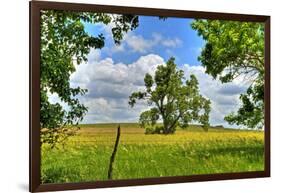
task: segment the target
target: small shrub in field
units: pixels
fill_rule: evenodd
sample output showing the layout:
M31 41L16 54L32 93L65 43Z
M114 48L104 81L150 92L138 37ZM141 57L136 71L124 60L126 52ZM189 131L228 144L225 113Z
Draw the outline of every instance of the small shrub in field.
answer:
M145 134L153 134L154 132L154 128L152 127L146 127L145 130Z
M153 127L146 127L145 130L145 134L163 134L164 130L164 127L162 126L157 126Z

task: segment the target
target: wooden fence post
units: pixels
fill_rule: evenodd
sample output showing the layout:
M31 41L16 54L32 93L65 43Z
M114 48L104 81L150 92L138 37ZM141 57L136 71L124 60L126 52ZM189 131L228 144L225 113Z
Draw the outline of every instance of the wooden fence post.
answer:
M117 132L117 134L114 147L112 154L110 158L110 160L108 172L108 179L112 179L112 175L113 165L115 158L119 142L120 136L120 125L118 125Z

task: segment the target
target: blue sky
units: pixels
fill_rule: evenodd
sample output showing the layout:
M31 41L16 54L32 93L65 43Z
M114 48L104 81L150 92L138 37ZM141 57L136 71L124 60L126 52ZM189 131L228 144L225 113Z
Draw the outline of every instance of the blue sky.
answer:
M205 43L190 26L192 19L173 18L169 18L163 21L157 17L139 16L139 28L125 34L120 46L116 46L113 41L111 31L113 24L106 25L102 24L93 24L85 23L85 28L88 33L95 36L101 33L105 36L105 46L101 49L92 49L88 56L88 61L78 66L75 73L71 77L70 85L74 87L78 86L88 89L88 93L84 96L80 97L80 101L88 108L88 112L84 118L83 123L108 123L137 122L141 112L150 108L145 102L138 103L134 108L130 108L128 104L128 99L132 92L145 90L143 79L146 73L154 74L157 66L164 64L171 56L175 57L179 69L183 70L187 80L191 74L195 75L199 82L200 93L205 97L211 100L210 125L223 125L226 127L238 127L229 125L224 121L224 117L230 113L237 111L240 104L239 95L244 92L248 86L243 80L239 79L229 83L223 84L218 80L214 80L211 76L205 73L205 69L197 59Z
M157 17L145 16L139 16L139 22L140 24L138 28L133 31L134 35L143 37L144 39L153 40L153 37L158 34L165 38L173 40L176 38L182 42L180 45L170 46L163 46L160 44L153 46L154 47L148 51L161 56L166 60L173 55L176 59L176 62L180 65L186 63L193 65L197 65L201 63L197 59L200 53L200 48L204 47L204 42L202 38L197 35L197 32L192 29L190 24L194 19L178 18L168 18L165 20L161 20ZM131 63L141 56L144 53L136 52L126 52L110 53L102 50L101 55L102 58L111 57L114 61L119 62ZM95 25L87 23L86 22L85 27L86 31L90 34L96 36L101 33L107 33L104 29L102 25ZM105 48L113 46L114 42L113 42L112 38L106 38L105 44Z

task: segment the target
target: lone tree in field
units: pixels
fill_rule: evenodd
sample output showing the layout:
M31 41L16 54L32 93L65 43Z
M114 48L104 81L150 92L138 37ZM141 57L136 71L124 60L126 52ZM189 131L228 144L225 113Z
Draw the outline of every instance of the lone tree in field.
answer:
M104 46L105 39L102 33L94 37L85 31L83 23L94 23L113 24L112 31L113 38L116 44L119 44L123 37L124 33L134 29L138 26L138 17L131 15L116 15L100 13L80 12L74 12L51 10L46 11L41 11L41 56L40 67L41 71L40 82L40 126L42 130L41 135L41 142L50 144L54 146L58 142L73 134L73 126L78 124L83 118L88 109L78 100L77 96L85 94L88 91L79 87L74 88L70 86L70 75L76 71L75 64L78 65L86 61L91 48L100 49ZM51 94L56 94L62 103L51 103L49 99Z
M214 20L195 20L192 24L192 28L196 30L200 36L202 36L206 43L199 57L199 59L204 67L206 67L206 72L215 78L219 78L222 83L230 82L242 76L245 80L246 79L251 83L245 94L241 94L240 97L242 104L238 111L225 117L225 120L232 124L243 125L252 128L262 128L264 125L264 47L264 24L260 23L248 22L226 21Z
M198 82L195 76L191 75L189 80L183 81L185 80L183 71L177 69L174 58L170 58L165 65L158 66L154 77L147 73L144 78L145 87L145 91L133 92L129 98L129 104L132 108L138 100L146 100L150 106L154 106L149 110L142 112L139 119L140 125L145 128L147 133L158 133L169 134L174 133L177 125L186 128L190 122L200 122L206 129L209 124L210 101L202 96L199 92ZM163 123L163 127L155 127L157 122L161 120Z

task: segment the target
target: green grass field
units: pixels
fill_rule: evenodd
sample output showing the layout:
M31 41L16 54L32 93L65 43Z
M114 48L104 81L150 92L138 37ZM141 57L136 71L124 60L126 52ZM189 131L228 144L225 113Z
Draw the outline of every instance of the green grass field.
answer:
M175 134L169 135L145 135L143 130L136 124L121 124L121 136L113 171L113 179L126 179L169 176L175 176L205 174L237 172L254 171L260 171L264 170L264 132L216 128L210 128L208 132L204 132L199 126L191 126L186 130L178 129ZM109 162L115 141L117 124L96 124L94 125L82 125L77 135L70 138L63 147L61 144L58 148L52 149L46 145L42 146L41 178L43 183L83 182L101 180L107 180L107 174Z

